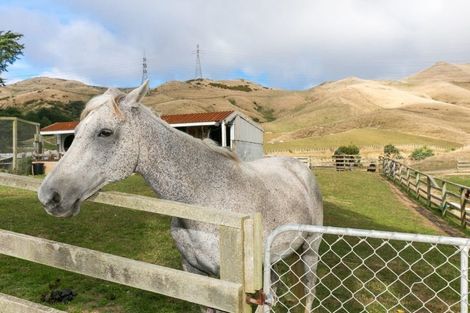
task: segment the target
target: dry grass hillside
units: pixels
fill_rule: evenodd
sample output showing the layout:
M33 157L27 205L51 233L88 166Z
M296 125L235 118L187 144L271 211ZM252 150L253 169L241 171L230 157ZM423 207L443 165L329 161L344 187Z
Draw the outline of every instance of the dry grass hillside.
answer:
M308 90L292 91L272 89L244 80L211 81L207 79L169 82L151 90L143 103L164 114L232 110L240 110L263 124L266 131L266 142L271 148L318 147L351 143L360 145L377 144L431 144L452 147L470 145L470 65L439 62L429 68L409 77L396 81L381 81L367 80L353 77L331 82L327 82ZM80 82L46 78L35 78L0 88L0 108L12 106L31 112L43 106L58 106L75 101L85 101L104 90L100 87L88 86Z
M80 101L87 102L91 97L106 90L102 87L89 86L83 83L76 81L43 77L39 77L20 82L0 88L0 108L12 106L24 110L35 110L43 106L54 105L61 105L76 101Z

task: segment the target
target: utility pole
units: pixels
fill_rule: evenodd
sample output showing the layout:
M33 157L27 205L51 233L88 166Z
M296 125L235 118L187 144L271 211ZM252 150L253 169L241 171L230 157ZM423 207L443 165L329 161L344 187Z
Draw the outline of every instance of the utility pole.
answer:
M147 60L146 55L144 50L144 52L142 66L142 77L141 84L147 80L148 78L147 64Z
M203 78L202 74L202 70L200 57L200 53L199 44L197 44L196 53L196 62L195 75L195 79L201 79Z

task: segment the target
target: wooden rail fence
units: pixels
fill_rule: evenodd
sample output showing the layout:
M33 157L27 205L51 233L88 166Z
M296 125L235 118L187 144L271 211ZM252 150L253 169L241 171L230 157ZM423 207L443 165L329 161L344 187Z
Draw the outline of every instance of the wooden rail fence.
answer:
M457 171L460 172L470 172L470 161L463 161L459 160L458 162L457 160Z
M397 184L402 186L409 192L415 195L418 200L424 200L430 208L433 206L439 209L443 216L449 216L458 219L464 228L470 223L469 209L470 201L470 187L434 177L409 167L400 162L389 158L383 157L380 161L384 175Z
M37 263L157 293L229 312L251 312L251 307L246 302L246 294L254 293L262 288L262 227L260 214L247 215L157 199L149 197L113 192L99 192L90 201L138 210L183 218L219 225L220 237L220 279L212 278L130 259L84 248L0 229L0 254L7 255ZM57 313L61 312L16 298L0 294L0 308L6 307L10 309L4 312L44 312ZM34 191L39 187L41 180L15 175L0 173L0 185Z

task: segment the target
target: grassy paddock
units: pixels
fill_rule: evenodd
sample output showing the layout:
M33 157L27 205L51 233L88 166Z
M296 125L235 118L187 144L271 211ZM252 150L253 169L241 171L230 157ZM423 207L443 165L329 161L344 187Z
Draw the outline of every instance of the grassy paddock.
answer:
M446 147L450 149L462 146L454 142L435 139L427 137L408 134L383 129L365 128L361 128L333 134L329 134L321 136L316 136L271 144L265 144L266 149L277 149L281 150L307 148L321 148L336 147L347 144L354 144L359 146L376 145L382 145L388 143L397 145L404 144L432 145ZM265 139L266 142L279 135L275 133L267 133Z
M179 268L179 256L170 237L169 228L170 218L162 216L92 203L84 203L81 214L71 219L58 219L45 214L34 193L10 188L0 187L0 228L93 249L148 262L175 268ZM39 302L42 294L48 291L48 284L60 278L62 288L73 288L79 295L69 304L55 304L54 307L71 312L199 312L199 308L192 304L143 291L110 283L0 255L0 292L34 301ZM339 172L328 170L321 170L316 173L325 199L325 224L327 225L433 234L437 232L418 215L405 208L392 194L384 180L375 174L360 172ZM136 193L149 196L153 193L145 184L142 178L136 175L124 181L105 188L105 189Z

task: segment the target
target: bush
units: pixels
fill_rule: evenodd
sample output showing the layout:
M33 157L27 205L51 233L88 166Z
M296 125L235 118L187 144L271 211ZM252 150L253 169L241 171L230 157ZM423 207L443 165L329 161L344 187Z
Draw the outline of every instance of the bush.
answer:
M252 89L248 86L250 85L238 85L232 86L220 83L212 83L212 82L208 85L215 87L224 89L235 90L239 91L248 92L252 91Z
M426 146L425 146L416 149L411 153L410 158L414 160L421 160L425 159L434 155L433 151L429 148Z
M336 149L334 153L334 155L359 155L360 151L359 147L358 147L355 145L351 145L347 146L341 146Z
M401 155L400 154L399 150L395 146L391 144L386 144L388 145L384 146L384 155L388 157L397 158Z

